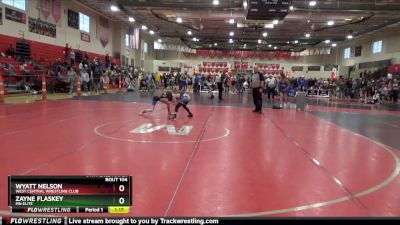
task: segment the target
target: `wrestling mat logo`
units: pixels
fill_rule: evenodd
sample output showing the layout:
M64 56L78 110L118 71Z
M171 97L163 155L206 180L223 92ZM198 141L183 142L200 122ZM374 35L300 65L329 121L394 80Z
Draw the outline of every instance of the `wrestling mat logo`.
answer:
M145 123L134 129L129 132L132 133L137 133L144 134L149 133L163 129L166 129L169 136L170 135L176 135L185 136L189 135L189 134L193 128L193 126L189 125L184 125L177 131L175 126L173 125L162 124L160 125L154 126L150 123Z
M95 134L107 139L117 141L121 141L143 143L164 143L168 144L204 142L220 140L228 136L230 132L229 129L211 124L211 123L206 126L201 122L193 121L177 121L165 123L165 121L159 121L156 120L152 121L120 121L107 123L96 126L94 129Z

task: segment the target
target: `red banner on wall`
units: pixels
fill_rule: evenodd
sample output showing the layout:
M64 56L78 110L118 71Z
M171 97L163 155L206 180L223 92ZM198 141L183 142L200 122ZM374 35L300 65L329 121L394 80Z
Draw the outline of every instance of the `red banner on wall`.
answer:
M98 29L98 35L99 39L103 46L104 47L106 47L109 41L109 24L107 19L103 17L100 16L99 18Z
M50 14L52 7L52 1L50 0L41 0L41 8L42 14L45 20L47 20L47 19Z
M58 24L59 20L60 22L61 16L61 0L53 0L52 5L52 14L54 19L57 24Z
M81 33L81 40L86 42L90 42L90 35L85 33Z
M229 51L207 50L196 50L196 53L182 53L187 57L212 57L210 58L217 57L230 57L239 58L243 56L243 58L258 58L279 59L297 60L301 57L293 55L292 52L276 52L254 51Z

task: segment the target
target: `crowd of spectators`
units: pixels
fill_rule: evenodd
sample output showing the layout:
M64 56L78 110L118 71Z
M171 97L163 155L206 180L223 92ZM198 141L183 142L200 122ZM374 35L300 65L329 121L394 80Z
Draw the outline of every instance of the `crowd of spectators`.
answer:
M49 75L54 78L49 84L49 90L60 91L68 91L72 94L77 88L77 80L79 76L84 94L95 94L109 87L116 87L121 80L129 90L134 90L137 79L139 83L139 90L148 91L157 89L186 90L196 92L220 89L219 84L223 86L225 93L236 94L242 94L247 90L250 83L250 76L245 74L223 74L223 80L216 80L221 76L216 74L201 74L197 73L190 75L186 72L150 73L146 73L129 68L120 68L112 61L108 55L101 59L97 57L90 59L87 53L83 53L80 62L76 62L74 50L67 44L64 50L65 56L64 60L57 58L49 70ZM357 78L340 76L337 78L305 78L305 76L284 78L280 76L275 77L270 75L265 77L265 84L264 93L270 99L278 95L278 92L282 92L288 96L295 96L298 91L323 90L328 92L330 98L347 99L353 99L361 102L370 103L397 102L399 95L400 74L388 74L383 70L379 70L374 72L368 71L361 72ZM16 75L18 69L20 75L33 75L33 69L45 69L38 64L32 61L27 62L21 62L16 69L14 64L0 65L4 70L6 75ZM6 52L9 57L16 59L15 49L11 44ZM288 83L284 90L279 90L279 84L282 83L282 79L285 79L284 83ZM31 89L40 89L40 83L36 82L36 87ZM20 83L28 83L25 78L19 80Z

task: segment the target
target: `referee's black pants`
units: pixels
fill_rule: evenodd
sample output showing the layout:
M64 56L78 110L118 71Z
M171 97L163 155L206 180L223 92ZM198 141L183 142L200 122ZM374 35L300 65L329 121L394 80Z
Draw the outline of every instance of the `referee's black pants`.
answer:
M255 107L256 112L257 111L261 111L262 109L262 93L260 93L260 88L254 88L252 89L253 93L253 99Z

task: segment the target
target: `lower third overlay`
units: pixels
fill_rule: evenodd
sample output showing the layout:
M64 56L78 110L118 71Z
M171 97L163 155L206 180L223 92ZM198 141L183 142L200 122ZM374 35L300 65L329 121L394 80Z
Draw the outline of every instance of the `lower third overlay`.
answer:
M85 225L89 224L98 225L151 225L174 224L178 224L209 225L220 224L220 220L215 218L150 218L133 218L126 217L104 218L94 218L72 217L1 217L1 224L36 225L38 224L43 225Z
M170 225L174 224L197 225L235 225L258 224L263 224L292 223L298 225L320 225L328 222L339 223L348 222L353 224L351 225L381 224L399 224L400 221L398 217L372 218L341 218L337 217L329 218L316 217L308 218L301 217L295 218L258 218L242 218L236 217L232 218L220 217L215 218L187 217L106 217L108 218L102 217L21 217L7 216L5 217L0 217L0 225L14 224L15 225L97 225Z

